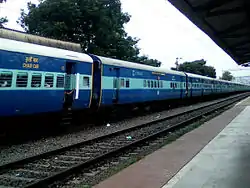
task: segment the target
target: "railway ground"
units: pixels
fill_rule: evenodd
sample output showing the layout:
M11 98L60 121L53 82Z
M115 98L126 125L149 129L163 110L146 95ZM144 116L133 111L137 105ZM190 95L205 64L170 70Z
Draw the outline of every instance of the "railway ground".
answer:
M73 142L74 134L61 140L53 139L49 142L41 142L37 145L31 144L25 148L21 147L16 151L14 146L10 151L1 153L5 164L0 166L0 182L1 186L22 187L35 187L39 186L52 187L89 187L95 185L102 180L106 178L128 166L170 142L174 141L178 137L196 128L209 119L231 107L238 101L249 96L249 92L232 96L226 98L213 101L206 104L199 104L198 107L189 107L189 109L173 112L166 112L159 117L159 114L155 117L137 123L133 121L123 127L113 127L113 131L106 132L106 134L102 135L105 129L109 131L110 127L105 126L103 130L99 130L99 135L95 135L98 131L88 133L77 138ZM22 156L16 159L12 156ZM66 147L62 145L68 144L69 146ZM92 136L92 138L87 138L87 136ZM10 154L8 157L4 156ZM28 154L28 156L22 153Z
M60 122L55 123L53 120L51 123L43 124L32 123L32 124L22 129L23 124L25 124L25 119L21 124L18 120L14 123L17 127L13 128L7 135L3 136L0 135L0 149L7 147L17 144L16 145L24 144L28 142L35 142L55 137L62 137L65 135L74 134L85 131L90 132L91 130L98 131L98 129L104 125L110 124L115 125L124 122L132 120L135 118L140 119L144 119L145 116L158 114L161 116L162 112L170 111L174 109L178 109L181 110L186 107L190 106L192 109L192 106L201 105L211 101L226 97L231 95L221 95L217 96L212 96L201 99L199 98L194 98L193 100L183 101L174 101L168 102L161 104L151 104L151 108L141 108L136 110L128 109L122 109L113 111L109 113L99 113L90 115L81 116L81 120L84 120L84 122L76 121L72 125L63 127L55 126L60 124ZM155 116L158 117L158 115ZM29 121L29 119L26 120ZM5 125L8 126L8 124Z
M225 112L200 126L200 127L184 135L175 141L165 146L118 173L96 185L95 188L106 188L110 187L121 188L182 188L205 187L225 187L229 188L234 187L249 187L250 183L249 175L250 171L249 158L250 136L250 97L244 100Z
M77 131L70 131L67 133L47 137L46 134L43 138L33 140L18 144L4 146L0 147L0 166L6 163L35 155L71 145L82 141L94 138L100 136L132 127L135 127L140 124L150 122L150 121L180 113L181 112L190 110L194 108L198 108L204 105L210 104L211 102L215 102L221 99L215 99L217 100L208 101L190 105L191 106L183 106L178 108L170 109L141 116L123 120L118 122L111 122L109 127L105 124L100 125L82 129L82 131L80 127Z

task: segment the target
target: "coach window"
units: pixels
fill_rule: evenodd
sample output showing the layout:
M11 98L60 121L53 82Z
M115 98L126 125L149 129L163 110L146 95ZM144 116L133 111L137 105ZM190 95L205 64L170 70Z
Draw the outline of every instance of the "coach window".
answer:
M175 83L175 88L177 88L177 83Z
M157 88L157 83L158 82L154 81L154 88Z
M28 73L22 72L23 73L18 73L17 76L16 83L16 87L27 87L28 77Z
M124 87L125 85L125 79L123 77L120 82L120 87Z
M151 81L151 88L153 88L154 84L152 80Z
M144 88L147 87L147 82L148 81L144 80Z
M163 81L160 81L160 87L163 88Z
M57 76L56 87L59 88L64 88L64 75L59 75Z
M32 74L31 85L31 87L41 87L42 74L37 73L33 73L35 74Z
M12 76L13 76L12 72L0 72L0 87L11 87L12 83Z
M83 77L83 86L85 87L89 87L90 85L89 77ZM118 86L113 86L116 88ZM115 81L115 83L116 83L116 82Z
M147 83L149 89L150 87L150 81L148 79Z
M52 74L46 74L45 77L44 87L48 88L52 88L54 84L53 82L54 80L54 75Z
M160 83L159 79L157 83L158 87L159 89L160 87Z
M128 78L126 81L126 88L129 88L130 86L130 82Z

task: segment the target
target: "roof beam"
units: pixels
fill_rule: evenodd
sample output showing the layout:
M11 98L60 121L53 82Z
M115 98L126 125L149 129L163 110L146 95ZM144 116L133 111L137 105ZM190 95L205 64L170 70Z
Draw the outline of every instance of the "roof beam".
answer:
M225 15L232 14L242 13L245 9L244 7L237 7L233 8L226 9L214 11L211 12L211 11L206 14L206 17L212 17Z
M243 57L249 57L250 56L250 52L243 54Z
M207 3L206 4L194 7L193 8L194 12L201 12L206 11L204 12L209 11L210 11L216 8L220 7L225 4L229 3L233 1L236 1L234 0L212 0Z
M248 40L238 42L234 44L229 46L230 48L239 49L244 46L249 45L250 45L250 39L246 39Z
M242 49L237 49L234 51L238 54L243 54L249 52L250 52L250 48L240 48Z
M236 39L229 41L231 42L227 41L228 46L231 47L237 47L237 49L242 48L240 49L244 49L246 45L249 45L250 43L250 38L248 37L243 40L236 40Z
M232 25L234 26L228 27L228 28L221 31L219 31L218 30L217 35L221 35L228 34L234 32L235 32L244 28L244 27L248 27L247 23L246 22L242 22L236 25Z
M249 62L250 58L250 56L245 56L247 57L240 58L239 60L241 64L248 62Z
M243 31L245 32L237 33L224 33L220 35L222 38L236 38L247 37L248 36L250 32L248 31Z

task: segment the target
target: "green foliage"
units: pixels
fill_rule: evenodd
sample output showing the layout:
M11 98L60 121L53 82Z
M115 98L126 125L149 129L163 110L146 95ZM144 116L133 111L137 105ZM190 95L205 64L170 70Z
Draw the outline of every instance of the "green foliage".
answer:
M226 71L224 71L222 75L222 77L220 77L220 79L230 81L232 81L233 77L231 73L232 72Z
M8 21L7 17L1 17L0 20L0 28L1 28L5 27L2 25L8 22Z
M191 73L206 76L214 78L216 78L216 71L214 67L210 66L206 66L206 61L203 59L199 60L197 60L190 62L185 62L182 64L178 65L178 67L176 68L171 68L172 70L176 70Z
M2 25L8 22L8 21L7 17L0 17L0 28L1 28L5 27ZM6 2L6 0L0 0L0 3Z
M125 60L152 65L159 65L160 62L139 56L140 51L137 45L139 40L130 36L125 32L124 25L130 21L130 15L121 11L121 4L120 0L40 0L40 5L35 5L28 2L28 8L29 12L26 14L23 9L18 22L28 33L51 38L78 43L80 43L84 52Z
M155 59L150 59L146 56L145 55L137 58L139 59L137 61L142 64L150 65L151 66L160 67L161 66L161 62Z

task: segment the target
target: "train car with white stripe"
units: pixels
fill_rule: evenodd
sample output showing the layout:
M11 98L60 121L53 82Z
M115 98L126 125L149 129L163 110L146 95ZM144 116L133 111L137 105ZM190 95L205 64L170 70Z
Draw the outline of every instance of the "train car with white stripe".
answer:
M34 114L58 112L62 111L66 96L70 95L71 91L73 94L70 106L74 109L80 109L89 108L91 101L92 77L92 73L93 59L88 55L81 53L34 44L0 38L0 116L9 116L30 115ZM70 98L68 96L66 100Z
M102 64L102 80L101 86L102 90L100 102L100 106L109 106L115 104L123 104L140 103L157 101L171 99L181 99L185 97L186 87L185 89L186 76L184 73L145 65L136 63L130 62L109 58L104 57L96 56Z
M29 116L44 115L45 118L59 116L64 111L70 110L81 112L86 110L95 112L102 108L129 105L151 103L165 101L186 99L197 97L250 90L250 86L206 77L193 74L170 70L164 68L151 66L104 57L52 47L4 38L0 38L0 118L24 117ZM77 45L72 46L80 51ZM35 119L36 123L40 119Z

